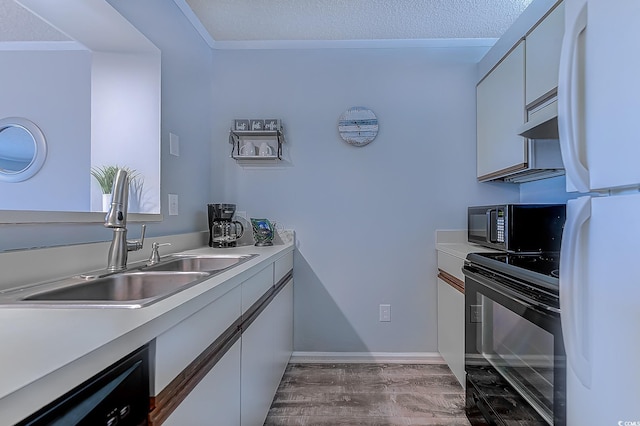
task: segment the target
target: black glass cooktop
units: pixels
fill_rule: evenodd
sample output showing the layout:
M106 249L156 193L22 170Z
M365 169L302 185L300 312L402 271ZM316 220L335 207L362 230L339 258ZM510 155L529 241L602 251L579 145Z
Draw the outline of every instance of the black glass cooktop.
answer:
M472 253L466 258L470 261L481 265L487 268L528 281L534 281L539 282L546 287L558 287L559 267L559 252L551 252L532 254L518 254L502 252L498 253Z
M557 278L559 273L559 255L556 251L551 253L535 254L523 254L501 253L486 253L480 254L483 256L506 264L511 265L537 273Z

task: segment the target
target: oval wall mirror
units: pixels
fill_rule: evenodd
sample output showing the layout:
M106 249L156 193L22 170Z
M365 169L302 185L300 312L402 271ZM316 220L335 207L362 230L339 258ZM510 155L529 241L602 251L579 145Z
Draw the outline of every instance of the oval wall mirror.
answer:
M46 158L47 147L44 135L40 129L32 122L24 118L14 117L0 119L0 181L11 182L19 182L29 179L39 171L43 165Z

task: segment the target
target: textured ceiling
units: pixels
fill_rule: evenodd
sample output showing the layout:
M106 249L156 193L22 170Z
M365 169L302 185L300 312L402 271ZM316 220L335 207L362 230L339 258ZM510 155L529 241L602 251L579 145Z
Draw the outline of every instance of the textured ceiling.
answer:
M185 0L214 41L309 40L386 40L464 38L499 38L532 0L259 0Z
M18 4L13 0L0 0L0 41L69 41L68 37L46 23Z
M259 0L174 0L182 9L189 8L213 41L228 42L241 41L302 41L381 40L469 39L499 38L532 0ZM13 0L0 0L0 41L66 41L70 39L33 15Z

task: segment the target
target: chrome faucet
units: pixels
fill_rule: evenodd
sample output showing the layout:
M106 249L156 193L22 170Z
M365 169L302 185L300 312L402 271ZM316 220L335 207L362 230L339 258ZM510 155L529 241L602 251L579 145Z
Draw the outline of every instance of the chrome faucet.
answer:
M108 254L108 263L107 270L112 272L126 269L128 251L142 250L146 228L146 225L142 225L141 237L139 241L126 241L127 230L126 226L127 216L128 202L129 180L127 171L120 169L116 173L112 190L112 198L109 210L105 218L104 226L113 229L113 237Z

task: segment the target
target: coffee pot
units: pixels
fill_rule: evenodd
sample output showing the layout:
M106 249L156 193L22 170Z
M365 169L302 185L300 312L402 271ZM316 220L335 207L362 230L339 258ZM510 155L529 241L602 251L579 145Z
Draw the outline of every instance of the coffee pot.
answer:
M233 221L232 218L235 212L236 208L235 204L208 204L208 213L210 237L209 242L209 247L235 247L237 240L241 238L244 232L244 228L241 222Z

